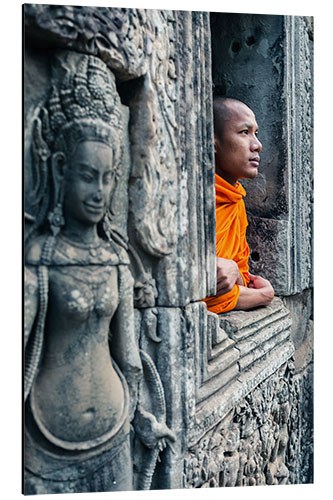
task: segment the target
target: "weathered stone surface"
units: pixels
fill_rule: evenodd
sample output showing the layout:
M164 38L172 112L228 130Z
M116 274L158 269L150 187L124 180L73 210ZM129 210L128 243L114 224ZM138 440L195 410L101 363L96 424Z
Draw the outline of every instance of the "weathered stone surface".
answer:
M312 330L313 316L313 289L307 289L303 293L285 297L282 299L284 304L290 312L292 319L291 337L296 349L302 346L308 337L307 333ZM313 350L311 346L310 351Z
M248 217L249 225L247 231L247 238L250 249L250 255L249 264L251 272L264 277L271 282L277 295L284 295L287 290L292 290L294 286L294 278L290 271L290 257L289 253L290 247L290 223L285 220L280 220L268 218L256 217L249 215Z
M156 468L151 488L181 488L183 480L183 464L184 426L182 407L184 403L184 393L183 388L185 372L183 359L184 353L183 343L184 329L183 311L179 308L169 308L157 307L152 309L136 309L136 328L141 350L148 354L155 365L159 375L161 388L160 392L155 384L142 384L139 395L141 403L151 411L158 409L158 401L161 396L155 397L159 391L165 402L165 408L159 418L164 418L176 436L176 440L172 445L172 449L166 449L160 456L160 463L155 463ZM135 441L134 468L135 476L138 485L144 468L149 460L147 453L137 440Z
M299 403L294 412L292 424L290 427L290 443L288 447L287 458L287 466L289 470L289 484L305 484L314 482L314 465L313 461L314 449L314 434L313 429L314 423L313 392L313 363L309 361L309 356L307 356L307 366L301 370L294 377L294 385L297 399ZM301 365L298 361L298 370ZM296 352L295 359L295 364L297 361Z
M276 484L294 484L300 482L311 482L312 446L312 420L304 422L306 411L312 412L309 394L311 383L311 364L307 370L307 376L300 374L295 380L293 375L295 370L292 360L294 348L290 340L291 317L279 298L274 300L271 306L251 312L230 312L219 317L209 312L207 316L208 324L214 332L214 337L219 341L212 350L205 349L205 343L199 342L200 334L195 327L199 321L188 321L187 338L195 338L194 346L201 351L191 352L192 346L188 340L185 351L186 373L186 405L188 420L184 480L185 487L207 487ZM199 379L194 375L198 372L205 374L203 369L197 370L196 365L204 365L208 355L208 365L215 361L211 354L222 346L220 367L221 375L224 370L223 353L234 350L239 353L235 357L238 373L229 377L228 383L215 386L212 395L200 400L200 393L211 390L208 372ZM185 313L185 317L195 318L199 311L192 306ZM246 361L250 352L253 356L249 366ZM228 347L224 344L228 337L231 342ZM211 338L206 331L202 337ZM304 445L304 453L298 451ZM304 424L299 427L300 418Z
M67 48L79 52L98 56L113 70L117 72L119 76L125 79L140 77L147 72L149 49L145 50L150 41L150 33L145 30L147 23L147 11L136 9L82 7L78 6L25 4L24 9L25 32L34 45L50 48Z
M293 365L289 363L294 351L290 338L291 319L287 310L279 299L275 299L271 306L248 313L232 312L219 317L207 311L204 303L189 304L185 309L158 308L137 311L137 327L140 331L140 345L154 360L163 384L167 411L167 424L176 432L178 439L173 446L174 454L169 449L163 454L161 463L157 466L153 484L158 488L163 484L171 487L208 486L227 485L227 481L219 480L226 471L223 457L229 457L228 438L226 443L220 436L221 432L233 436L234 429L238 427L236 449L244 451L255 438L258 452L263 454L262 458L257 455L255 446L245 462L258 459L264 462L264 451L259 451L264 444L273 450L275 441L265 444L263 431L275 434L274 405L275 398L288 398L288 420L292 408L298 411L298 402L294 397L291 385ZM283 480L274 477L276 466L282 467L285 474L282 478L287 478L285 453L280 451L270 463L271 477L264 471L269 455L260 472L262 484ZM247 424L242 420L241 429L230 420L231 414L236 423L238 413L244 404L251 405L253 413L247 413ZM218 464L212 465L211 456L204 458L209 449L208 442L212 443L214 453L220 456ZM152 396L150 391L144 388L140 398L148 408ZM249 478L245 468L240 476L241 484L253 484L254 479ZM286 422L282 422L280 430L286 440ZM198 474L193 471L200 467L204 470ZM263 400L273 413L263 407ZM287 373L288 384L284 381L285 373ZM182 474L185 455L185 470ZM250 364L248 358L250 353L252 357ZM201 458L194 458L198 453Z
M283 295L295 294L313 286L313 145L313 18L290 16L285 16L284 23L284 42L285 64L283 95L285 102L285 107L283 120L286 125L282 139L288 155L288 190L290 230L291 239L290 244L290 274L293 278L293 287Z
M208 295L208 290L215 290L215 220L214 181L212 113L212 103L207 78L210 73L210 45L208 15L204 13L193 13L177 12L175 16L175 23L173 29L174 43L177 48L175 58L178 92L174 99L176 131L174 142L178 160L178 194L175 207L177 218L178 236L174 251L156 265L156 278L159 295L157 305L185 306L189 302L201 299Z

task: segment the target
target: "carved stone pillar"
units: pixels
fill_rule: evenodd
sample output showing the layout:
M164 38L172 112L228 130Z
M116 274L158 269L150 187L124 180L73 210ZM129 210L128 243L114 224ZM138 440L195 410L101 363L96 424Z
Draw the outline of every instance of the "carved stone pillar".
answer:
M138 91L133 93L129 102L131 118L130 129L132 164L129 228L130 242L136 254L134 265L140 260L147 285L150 278L156 286L155 302L144 301L142 288L143 282L138 278L139 308L154 305L179 307L195 300L199 300L215 291L215 263L214 174L212 144L211 98L209 85L210 63L209 27L207 13L153 11L152 17L158 37L152 39L149 71L138 83Z

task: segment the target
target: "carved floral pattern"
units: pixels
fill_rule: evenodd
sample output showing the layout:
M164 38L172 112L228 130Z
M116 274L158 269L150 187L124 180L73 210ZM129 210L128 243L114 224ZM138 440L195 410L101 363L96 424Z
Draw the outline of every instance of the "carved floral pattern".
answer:
M56 46L67 47L84 53L98 56L112 69L118 71L120 76L127 78L139 77L147 71L147 40L144 28L146 24L146 11L139 9L128 9L112 7L88 7L53 5L27 4L24 9L26 29L29 35L48 38L49 43Z

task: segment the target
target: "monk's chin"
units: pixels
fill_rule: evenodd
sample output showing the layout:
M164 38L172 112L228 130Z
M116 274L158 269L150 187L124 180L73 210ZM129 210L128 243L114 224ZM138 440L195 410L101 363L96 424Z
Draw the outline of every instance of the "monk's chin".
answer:
M249 172L245 175L240 178L244 179L253 179L257 177L258 173L258 169L254 170L256 171Z

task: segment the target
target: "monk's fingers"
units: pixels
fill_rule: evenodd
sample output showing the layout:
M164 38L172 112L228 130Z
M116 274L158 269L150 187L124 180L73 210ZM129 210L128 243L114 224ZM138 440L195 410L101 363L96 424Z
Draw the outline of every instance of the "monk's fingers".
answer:
M216 295L221 295L227 293L233 289L234 283L231 281L227 279L225 279L225 280L217 282L216 291L217 291Z
M217 281L224 281L228 279L228 275L223 271L221 270L217 270L216 277L217 277Z
M218 275L216 280L217 282L217 287L220 288L225 288L228 284L230 280L226 276L220 277Z

